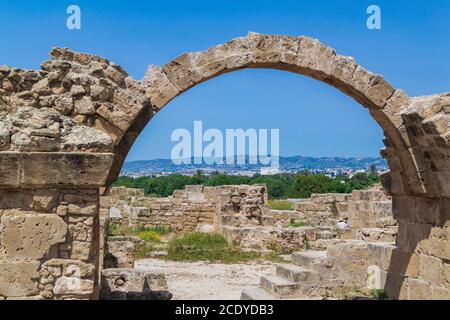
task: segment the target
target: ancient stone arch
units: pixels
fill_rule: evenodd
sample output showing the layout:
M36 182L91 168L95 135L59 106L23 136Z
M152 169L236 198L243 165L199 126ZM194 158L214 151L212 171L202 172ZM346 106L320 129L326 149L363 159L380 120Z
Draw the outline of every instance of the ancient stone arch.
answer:
M381 77L366 70L349 57L342 56L317 40L309 38L250 33L245 37L237 38L203 52L184 54L162 67L150 66L142 82L134 80L120 67L100 57L58 48L52 50L49 61L44 62L38 71L0 67L0 297L24 297L53 299L76 298L95 298L97 293L99 253L101 247L99 202L105 189L118 175L126 155L140 132L155 114L174 98L197 84L225 73L246 68L272 68L297 73L325 82L353 98L367 109L383 130L385 147L380 154L388 161L390 171L382 176L384 189L393 197L394 217L400 222L397 246L389 252L378 252L380 260L384 255L392 255L391 264L382 267L387 273L385 290L393 298L450 298L450 173L449 132L450 94L410 98L402 91L394 88Z

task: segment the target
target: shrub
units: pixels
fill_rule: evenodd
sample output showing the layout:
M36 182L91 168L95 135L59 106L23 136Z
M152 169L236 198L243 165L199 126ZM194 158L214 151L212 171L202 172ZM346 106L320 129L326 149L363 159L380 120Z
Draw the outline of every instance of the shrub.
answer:
M387 296L384 290L385 289L373 289L371 292L372 299L373 298L377 300L383 300L387 299Z
M146 242L155 242L157 243L161 241L161 235L155 231L151 230L142 230L144 231L139 231L137 232L137 236L142 240Z

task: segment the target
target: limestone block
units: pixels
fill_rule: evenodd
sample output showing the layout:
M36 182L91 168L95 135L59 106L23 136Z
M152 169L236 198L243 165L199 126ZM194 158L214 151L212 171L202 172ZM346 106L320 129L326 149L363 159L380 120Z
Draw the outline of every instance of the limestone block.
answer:
M419 279L432 283L436 285L440 285L446 280L443 277L443 263L441 259L435 257L424 255L419 255Z
M316 65L316 57L317 49L319 45L319 41L318 40L302 36L300 40L297 65L307 69L314 70Z
M86 295L88 296L92 294L94 286L94 282L92 280L82 279L78 277L64 277L57 278L53 291L54 295L72 295L81 296Z
M142 98L132 95L131 93L124 90L115 90L113 97L112 102L117 108L123 112L127 113L130 118L135 119L140 112L143 107L142 101L137 98Z
M224 57L226 57L225 61L228 69L233 70L239 69L247 66L251 66L254 60L252 50L251 50L249 38L252 36L250 32L247 37L241 37L233 39L227 42L222 46L217 46L219 52L223 49L225 49Z
M40 189L33 192L33 209L39 212L52 212L53 210L56 206L59 200L60 191L55 189Z
M130 126L135 119L125 112L121 110L115 105L111 103L104 103L95 111L101 116L112 124L117 127L123 131L126 131Z
M368 247L369 255L368 253L369 261L369 265L375 265L379 267L383 270L389 270L390 263L393 251L396 249L395 245L391 243L368 243Z
M358 66L353 75L353 79L351 85L356 89L361 92L376 106L380 108L383 108L387 100L394 94L394 89L380 76L369 72L364 69L360 66Z
M145 207L131 207L131 218L136 218L148 216L150 215L150 211L149 208Z
M77 151L90 150L99 152L105 152L112 151L113 146L113 142L111 138L105 133L97 129L82 125L77 125L71 129L69 134L65 135L62 140L66 149L72 151Z
M226 59L227 57L227 48L224 44L219 46L213 47L204 52L199 53L194 62L195 63L195 67L198 71L205 78L212 78L229 71Z
M78 241L73 241L71 247L70 258L74 260L89 261L91 254L91 246L92 246L90 242Z
M250 32L247 37L253 54L253 61L257 67L260 63L262 65L275 64L280 62L282 57L280 47L281 43L280 40L280 36L260 34Z
M136 299L141 300L167 300L172 298L172 296L167 290L167 283L163 274L153 273L143 271L134 269L102 269L100 292L100 298L106 300L132 300Z
M432 289L429 283L425 281L423 281L416 279L408 278L406 279L408 294L408 299L411 300L425 300L429 299L432 295Z
M431 297L425 299L436 300L449 300L450 298L450 289L442 287L432 286L431 289Z
M0 152L0 166L3 170L0 170L0 186L4 188L5 187L18 187L20 184L20 163L19 158L20 158L18 153L10 152L12 153L6 152Z
M146 95L150 100L151 104L159 109L161 109L165 105L171 100L179 94L179 90L172 84L160 67L150 65L147 70L143 80L146 87Z
M109 218L114 219L121 219L123 217L121 213L120 209L119 209L115 207L111 207L109 210Z
M0 296L13 297L17 297L37 295L39 293L38 286L39 274L38 270L39 266L39 262L32 262L28 263L18 262L13 263L0 263Z
M339 55L337 55L334 60L334 64L333 68L331 72L333 77L338 79L342 82L346 84L350 84L352 80L353 76L354 73L357 67L357 65L355 61L352 57L348 57Z
M47 255L53 245L65 242L67 231L67 226L63 219L56 215L48 214L31 214L24 212L14 211L5 213L1 218L1 228L2 232L0 236L2 246L8 258L27 259L40 259Z
M196 70L192 62L193 59L196 60L196 55L191 53L187 54L183 54L168 64L164 65L163 70L170 82L181 92L182 92L195 85L199 83L203 80L203 76Z
M0 123L0 151L7 150L9 149L10 145L10 129L11 129L9 124L2 120Z
M61 277L59 276L73 277L73 276L85 278L90 278L94 277L95 267L93 264L83 262L79 260L59 259L50 259L44 263L41 267L41 272L45 271L45 270L49 271L52 276L56 278Z
M67 153L59 152L57 153L20 153L22 160L17 162L21 164L22 175L20 182L22 186L51 186L72 185L88 187L97 187L104 186L113 158L113 154L103 153L92 154L86 153ZM10 172L4 172L6 179L1 181L2 185L7 181L12 181L15 175L14 171ZM2 163L5 156L1 153L0 158Z
M135 258L134 257L136 247L136 243L140 243L139 239L134 240L134 239L126 239L121 240L120 238L114 237L115 239L108 238L108 246L107 244L109 254L113 256L115 261L114 266L117 268L133 268Z
M69 214L86 216L90 216L94 215L97 211L97 205L95 202L94 204L90 203L80 203L76 204L72 203L68 205L68 212Z

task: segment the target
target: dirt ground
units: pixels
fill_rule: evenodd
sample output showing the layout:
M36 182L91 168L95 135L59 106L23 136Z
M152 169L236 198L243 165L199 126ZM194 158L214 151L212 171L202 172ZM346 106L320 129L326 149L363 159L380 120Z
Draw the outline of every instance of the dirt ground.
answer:
M216 300L239 300L243 289L251 287L257 287L259 283L259 279L262 274L275 274L275 265L268 261L256 261L248 263L238 264L213 264L205 262L196 262L192 263L184 262L176 262L153 259L146 259L135 262L135 268L162 273L166 276L169 290L173 295L173 300L203 300L207 299Z

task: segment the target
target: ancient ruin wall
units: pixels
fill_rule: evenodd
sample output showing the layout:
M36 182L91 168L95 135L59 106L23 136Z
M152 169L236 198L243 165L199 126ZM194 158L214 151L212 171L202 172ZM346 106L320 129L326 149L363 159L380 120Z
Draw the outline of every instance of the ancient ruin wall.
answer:
M23 244L23 252L32 252L32 241L23 241L17 236L34 218L40 221L34 232L22 239L45 233L44 229L51 225L63 234L60 238L42 242L43 254L17 257L3 239L0 246L0 297L29 297L46 298L95 296L96 281L85 286L85 294L74 293L66 286L46 286L46 275L37 276L37 272L44 272L48 262L58 258L61 271L68 262L85 263L97 272L97 248L101 245L97 239L99 188L102 192L118 175L124 160L134 141L155 113L176 97L196 85L222 74L246 68L273 68L308 76L333 86L357 101L368 110L385 134L382 156L387 159L390 171L382 176L383 186L393 198L394 218L398 219L399 229L393 262L387 267L388 277L385 290L394 298L425 298L450 297L448 274L450 255L449 225L450 177L449 128L450 94L443 94L413 98L394 88L381 77L366 70L349 57L339 55L331 48L312 38L249 33L246 37L237 38L203 52L184 54L162 67L150 66L143 81L132 80L123 69L103 58L62 49L53 49L49 61L44 62L38 71L0 67L0 187L2 194L17 194L18 200L10 203L11 197L2 196L0 229L2 239L12 237ZM59 196L56 207L41 213L22 200L34 192L51 189L61 195L72 192L90 195L89 199L96 203L87 216L93 218L92 238L84 241L72 239L69 232L71 214L84 216L85 209L74 199L65 200ZM75 209L61 221L57 213L61 206ZM56 284L64 284L70 276L55 273ZM419 260L416 272L410 273L409 265ZM76 255L81 251L90 251L89 257ZM18 226L11 222L23 219L25 223Z
M108 209L110 223L117 222L134 227L158 227L156 226L170 227L174 230L180 232L187 232L194 231L203 225L213 225L214 221L215 208L214 197L214 188L210 187L206 187L201 186L187 186L182 190L175 190L172 196L163 198L145 197L143 189L117 188L112 188L110 192Z

